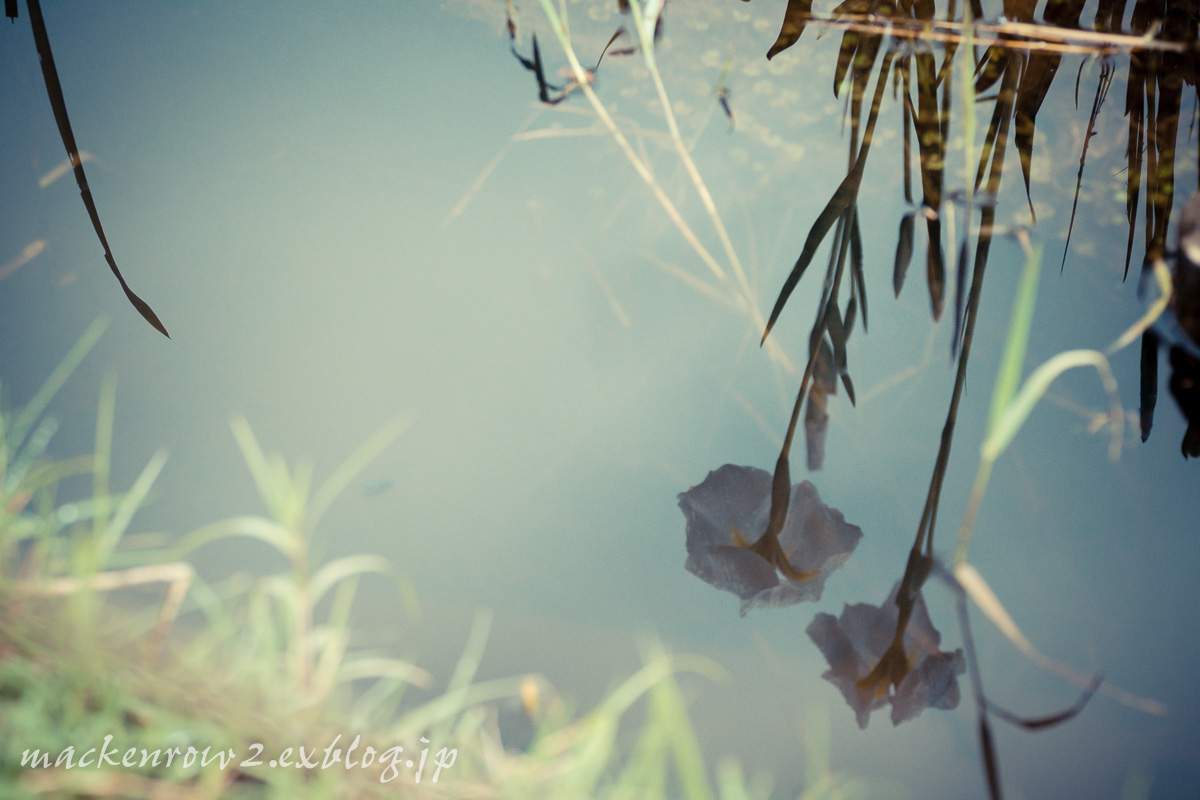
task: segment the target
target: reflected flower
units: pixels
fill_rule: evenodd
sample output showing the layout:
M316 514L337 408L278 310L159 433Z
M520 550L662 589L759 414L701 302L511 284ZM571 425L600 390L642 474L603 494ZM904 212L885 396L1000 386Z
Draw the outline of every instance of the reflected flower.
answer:
M741 615L758 606L780 607L820 598L827 576L848 559L863 534L857 526L846 523L841 512L823 504L814 485L807 481L793 486L786 518L778 536L778 546L763 547L754 542L767 528L771 507L772 474L760 469L727 464L710 473L702 483L679 495L679 503L687 522L687 552L686 569L717 588L732 592L741 598Z
M855 713L860 728L866 728L872 711L891 703L893 725L915 718L926 707L954 709L961 698L956 676L965 673L966 663L961 648L952 653L939 651L940 633L933 628L923 598L917 594L901 647L894 640L899 614L896 604L897 584L881 608L866 604L846 605L839 619L825 613L817 614L806 631L832 667L822 676L838 687Z

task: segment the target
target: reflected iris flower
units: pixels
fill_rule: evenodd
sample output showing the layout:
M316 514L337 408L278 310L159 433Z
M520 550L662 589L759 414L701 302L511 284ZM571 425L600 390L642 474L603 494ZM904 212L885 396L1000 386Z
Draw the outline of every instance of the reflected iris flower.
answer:
M720 589L732 592L741 599L741 615L758 606L780 607L820 598L827 576L848 559L863 535L859 527L846 523L841 512L823 504L814 485L807 481L793 486L785 522L778 534L778 548L750 547L767 528L771 507L772 474L760 469L727 464L710 473L702 483L679 495L679 503L687 522L687 570Z
M954 709L961 698L956 676L965 673L966 663L961 648L952 653L939 651L940 634L932 625L923 598L917 594L901 647L894 642L899 613L896 603L897 584L882 607L865 604L846 605L839 619L825 613L817 614L806 631L822 652L831 668L822 676L838 687L855 713L860 728L866 728L872 711L891 703L893 725L915 718L926 707Z

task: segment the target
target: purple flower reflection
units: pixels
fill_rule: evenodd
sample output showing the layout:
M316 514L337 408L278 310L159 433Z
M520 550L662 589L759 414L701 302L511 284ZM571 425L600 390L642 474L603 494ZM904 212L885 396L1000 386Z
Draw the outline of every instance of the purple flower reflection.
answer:
M899 613L895 602L898 583L881 608L866 604L846 605L839 619L825 613L817 614L806 631L822 652L831 668L822 676L838 687L855 713L859 727L866 729L872 710L891 703L893 725L915 718L926 707L954 709L961 698L956 677L966 671L966 664L961 648L949 653L939 651L940 633L933 628L923 598L918 594L903 639L902 649L893 646Z
M679 503L687 522L687 570L714 586L741 597L741 615L758 606L779 607L820 598L826 577L848 559L863 534L860 529L845 522L842 513L821 503L816 487L807 480L793 487L785 523L777 538L792 575L780 575L772 562L748 548L766 529L770 512L772 475L761 469L727 464L710 473L703 483L679 495Z

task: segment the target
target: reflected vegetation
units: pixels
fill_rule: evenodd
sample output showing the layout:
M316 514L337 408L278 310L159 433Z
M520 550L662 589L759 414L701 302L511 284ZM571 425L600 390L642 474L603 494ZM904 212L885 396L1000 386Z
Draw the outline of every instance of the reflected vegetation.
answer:
M854 709L859 727L866 729L872 710L892 704L891 718L894 725L915 718L926 706L949 710L957 707L960 697L957 676L967 671L962 649L944 653L939 650L941 635L933 626L922 598L918 595L913 605L912 619L904 631L900 647L893 644L898 628L897 583L881 607L860 603L846 606L838 619L827 613L817 613L806 631L825 657L831 668L822 676L839 688L849 705ZM890 674L879 673L878 665L888 664L899 678L893 681Z
M704 482L679 496L680 506L687 521L687 569L713 586L734 593L742 599L741 614L757 606L778 607L820 599L827 576L847 561L863 535L857 526L846 523L841 512L822 503L815 486L807 480L789 489L788 513L780 529L774 532L769 520L772 509L780 505L772 501L772 476L764 470L727 464L710 473ZM758 530L769 531L751 544L748 537Z
M1142 335L1142 406L1141 423L1143 441L1148 437L1152 426L1157 387L1158 348L1161 343L1168 348L1171 373L1169 388L1188 424L1180 447L1184 457L1200 457L1200 362L1200 281L1200 192L1185 207L1180 220L1178 246L1172 256L1172 313L1161 315L1154 328Z
M776 41L765 51L768 63L799 46L809 28L841 31L831 90L844 105L848 151L844 176L815 219L765 321L681 136L656 63L656 44L675 7L660 0L619 2L617 10L628 18L608 44L632 27L642 60L679 159L691 175L736 281L713 258L634 152L577 57L562 6L543 0L541 6L585 97L714 278L709 282L685 273L680 279L746 313L770 348L774 326L825 243L829 242L821 290L807 341L807 353L799 387L773 477L758 469L725 465L679 498L687 521L688 570L743 599L742 613L756 605L783 605L820 597L828 568L802 557L804 534L792 532L793 518L812 507L801 491L817 496L811 483L792 488L788 459L805 396L809 470L822 467L829 400L840 382L852 405L856 401L846 345L858 324L869 326L859 198L882 115L900 116L903 193L891 282L899 297L915 254L924 249L924 281L934 322L949 308L953 332L949 351L957 371L916 535L900 579L882 606L848 605L840 619L820 612L807 630L831 666L825 677L839 687L863 728L872 710L891 703L893 723L913 718L925 707L956 708L959 698L957 679L970 663L985 781L990 796L1002 797L999 762L989 721L994 717L1031 731L1066 721L1079 712L1101 679L1086 680L1084 696L1073 709L1030 721L1008 713L988 702L973 654L964 602L960 616L966 651L943 652L921 595L928 577L935 572L992 616L999 606L981 578L962 583L954 576L977 575L966 561L971 529L993 465L1055 377L1073 366L1093 366L1113 401L1103 425L1111 428L1116 456L1126 425L1106 356L1142 336L1142 438L1149 436L1157 387L1158 345L1166 329L1181 331L1170 342L1171 390L1190 425L1182 446L1184 457L1200 455L1196 349L1200 200L1193 200L1182 217L1178 249L1167 246L1175 198L1195 185L1195 156L1184 155L1178 143L1195 127L1200 53L1195 2L1050 2L1038 19L1036 2L939 4L929 0L845 0L828 13L814 12L812 0L789 0ZM1043 249L1037 229L1039 116L1052 85L1074 72L1077 108L1085 69L1097 72L1081 141L1060 270L1066 270L1091 141L1118 74L1124 75L1127 128L1124 175L1119 192L1127 227L1123 273L1138 259L1147 277L1166 259L1175 269L1156 310L1168 315L1156 325L1153 313L1132 328L1106 353L1092 350L1061 353L1021 381ZM992 244L1011 235L1028 255L995 388L983 455L952 565L939 564L934 535ZM1000 214L1010 147L1018 162L1026 209ZM735 116L724 73L711 94L731 123ZM535 64L541 100L548 100L535 41ZM1024 638L1014 624L1000 626L1014 642ZM1192 96L1191 122L1182 116L1185 96ZM987 119L976 145L976 114ZM721 31L712 26L712 46L721 47ZM780 350L767 349L775 363L786 363ZM1162 707L1130 702L1156 714Z

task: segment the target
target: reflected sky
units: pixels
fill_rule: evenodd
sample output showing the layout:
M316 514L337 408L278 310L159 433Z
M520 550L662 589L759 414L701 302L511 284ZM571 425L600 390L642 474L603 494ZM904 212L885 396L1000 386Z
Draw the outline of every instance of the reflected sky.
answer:
M983 797L970 703L892 728L884 718L860 732L804 631L817 610L838 616L844 603L880 603L899 576L918 522L953 381L949 319L933 324L917 258L902 295L893 300L891 269L902 202L898 114L885 103L861 204L871 325L848 343L858 407L833 397L824 470L809 475L796 448L791 469L865 534L852 559L830 578L820 604L738 614L738 601L685 573L684 522L675 498L724 463L772 468L798 381L756 345L762 329L677 276L710 277L579 96L551 109L537 106L535 80L509 55L501 4L458 1L353 7L325 4L272 6L84 2L44 9L66 99L104 227L123 274L172 331L168 342L132 312L108 270L64 160L25 15L0 32L5 114L0 119L0 376L6 401L24 402L96 315L114 322L55 403L60 455L90 450L101 375L118 374L113 486L128 485L159 446L171 454L139 529L180 534L227 516L261 510L227 422L244 413L265 448L316 463L318 480L396 411L409 410L416 422L332 508L316 538L319 556L372 552L390 558L414 581L424 614L409 622L383 586L365 592L363 642L393 646L447 681L477 607L496 613L481 677L538 671L585 706L638 664L638 641L656 634L672 649L710 654L731 672L725 684L684 681L707 756L733 755L776 776L777 797L799 794L825 740L832 769L867 780L878 796ZM1079 371L1059 380L995 468L970 556L1032 640L1049 655L1170 706L1168 718L1148 717L1099 695L1075 722L1037 735L999 729L1003 771L1012 796L1116 796L1128 776L1144 770L1162 798L1200 786L1195 569L1199 563L1197 467L1178 455L1185 424L1163 388L1152 438L1141 445L1130 427L1119 463L1106 461L1107 436L1089 432L1090 416L1107 409L1095 375ZM832 79L838 36L810 37L769 63L763 56L778 30L778 3L672 4L660 61L681 124L762 308L769 309L816 216L845 173L846 153ZM1122 284L1124 123L1116 84L1091 150L1066 269L1058 266L1087 113L1074 111L1072 80L1059 80L1039 117L1032 190L1046 255L1026 371L1063 349L1106 347L1142 313L1133 278ZM950 471L943 490L937 549L946 553L967 500L1022 253L1014 240L994 244ZM595 87L706 247L721 247L667 142L644 68L630 57L606 59ZM977 618L977 645L988 692L1014 712L1035 715L1070 705L1076 689L1038 670ZM800 362L821 281L807 275L771 335ZM618 22L614 3L569 4L580 54L598 54ZM271 567L254 545L198 552L205 576ZM1126 413L1137 413L1137 347L1112 357ZM959 646L951 596L932 585L925 599L947 647ZM550 71L565 63L533 1L522 5L523 38L536 29ZM1029 221L1013 153L998 218ZM1178 205L1196 189L1194 143L1179 165ZM713 92L729 57L732 133ZM961 162L947 171L948 190L962 186Z

